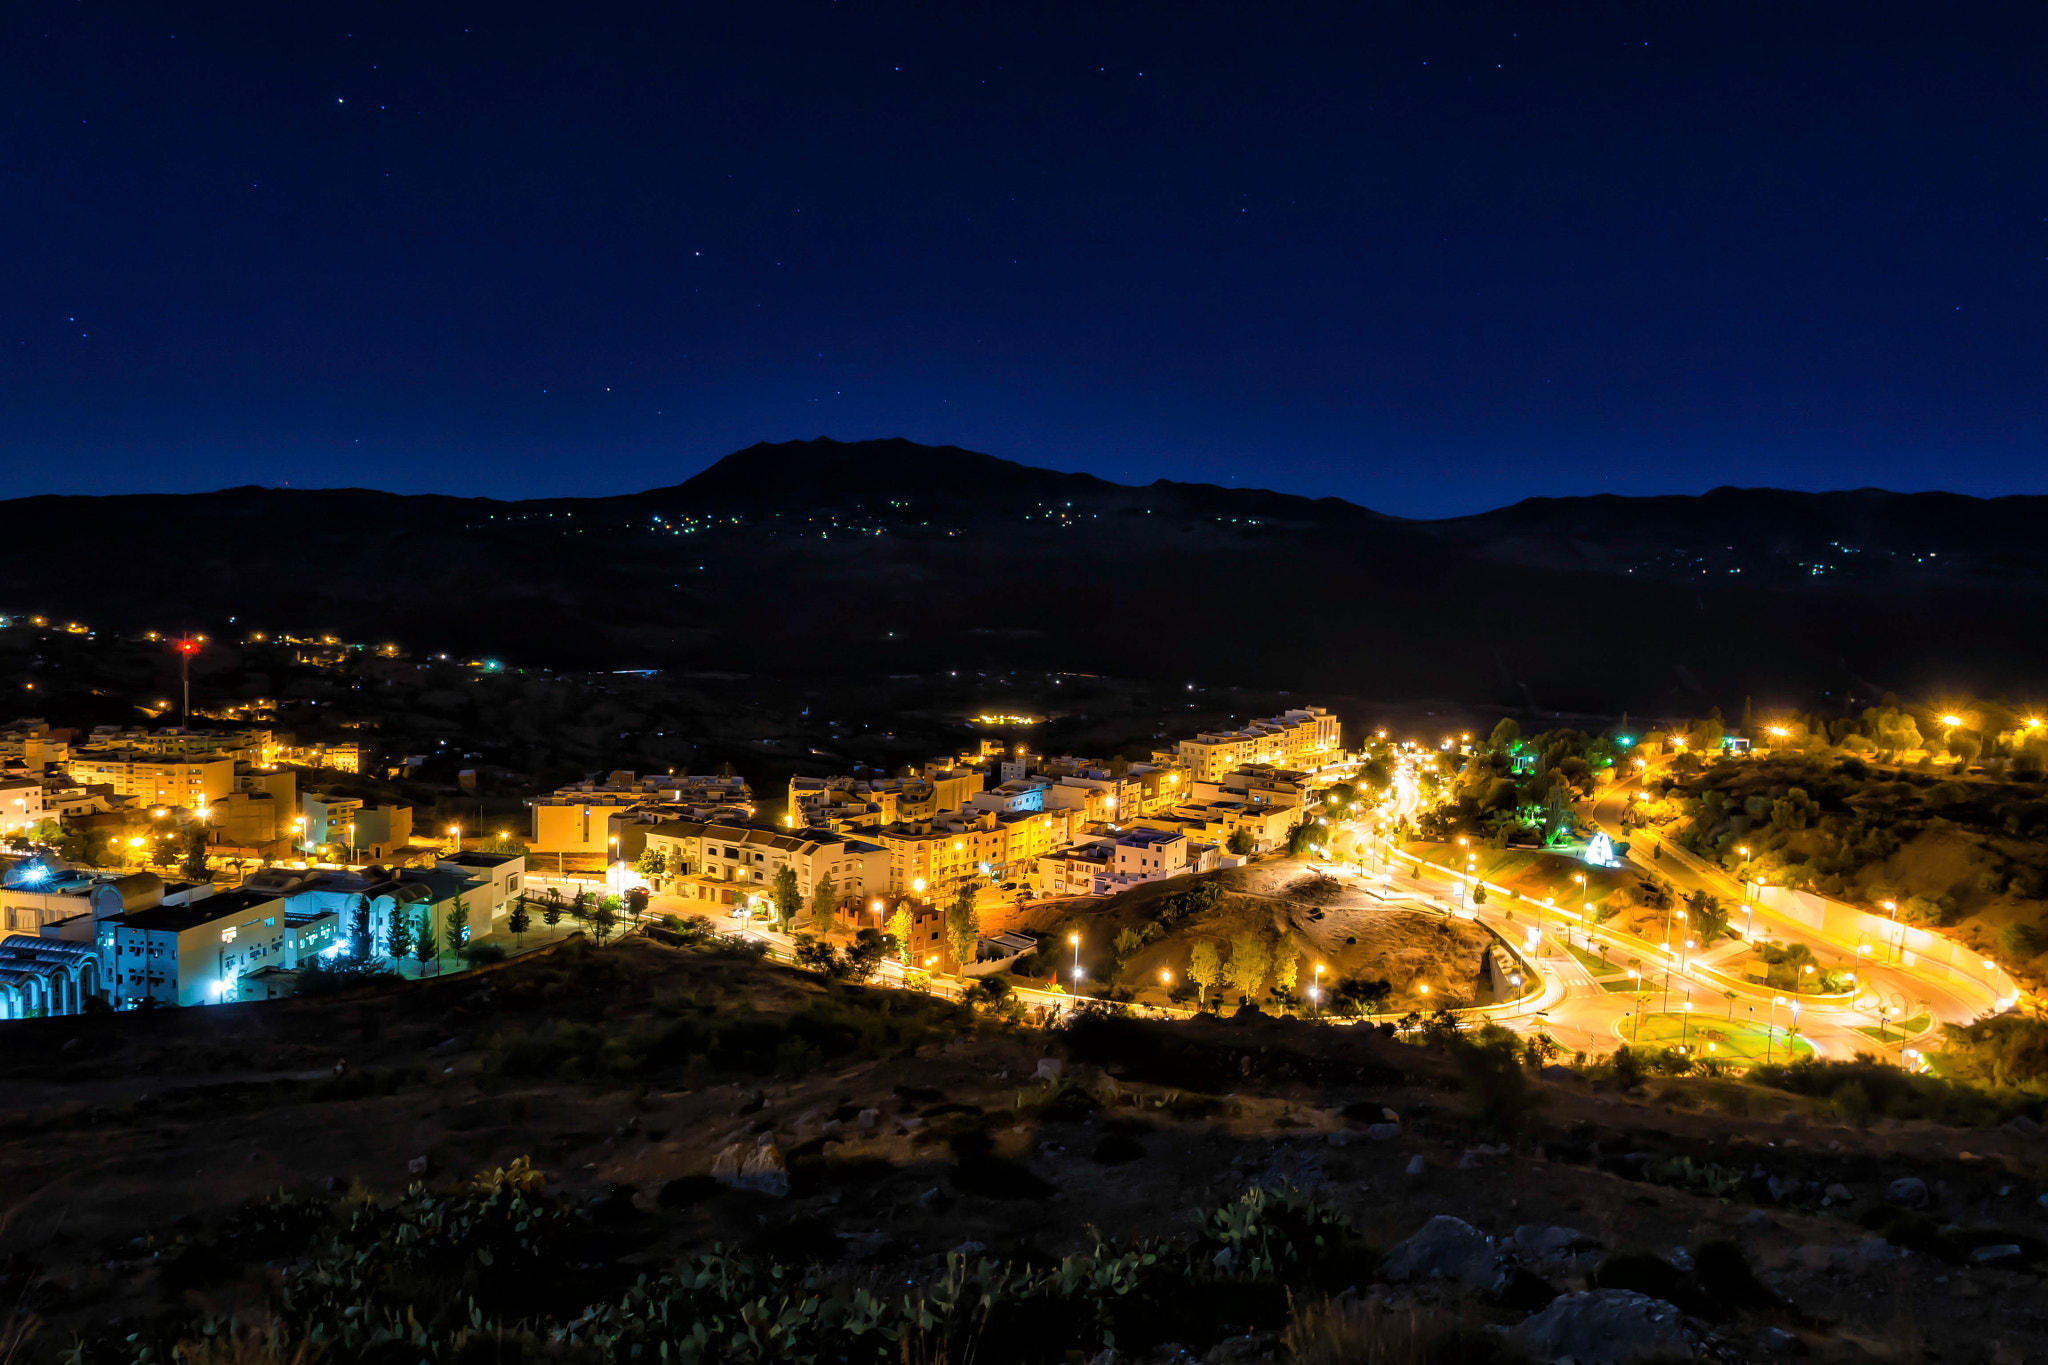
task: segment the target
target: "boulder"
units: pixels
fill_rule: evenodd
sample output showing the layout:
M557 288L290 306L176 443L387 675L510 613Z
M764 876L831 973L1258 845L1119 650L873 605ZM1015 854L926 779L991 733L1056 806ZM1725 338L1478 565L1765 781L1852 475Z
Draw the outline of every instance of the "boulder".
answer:
M415 1178L425 1176L429 1170L429 1159L423 1155L409 1160L406 1164L407 1173Z
M711 1178L727 1185L737 1185L745 1152L737 1142L725 1145L713 1159L710 1169Z
M1845 1203L1853 1201L1853 1194L1845 1185L1838 1183L1831 1183L1824 1189L1824 1198L1831 1203Z
M1383 1107L1381 1112L1383 1121L1387 1123L1398 1125L1401 1121L1399 1114L1395 1111L1388 1107Z
M1447 1279L1490 1294L1498 1288L1503 1278L1500 1255L1490 1239L1463 1220L1449 1215L1437 1215L1407 1239L1388 1250L1381 1269L1389 1283Z
M2039 1136L2042 1131L2042 1125L2028 1116L2020 1115L2010 1120L2003 1126L2005 1130L2016 1135L2030 1138Z
M2018 1264L2023 1262L2025 1258L2022 1249L2016 1244L1992 1244L1975 1248L1970 1254L1971 1263L1978 1265L1991 1265Z
M1766 1210L1759 1208L1753 1208L1746 1213L1740 1221L1743 1227L1754 1229L1766 1229L1774 1226L1772 1218Z
M1427 1168L1423 1156L1417 1154L1411 1158L1405 1169L1408 1176L1418 1176L1424 1174Z
M879 1110L870 1108L860 1110L857 1117L858 1126L864 1130L872 1131L878 1127L881 1118Z
M1696 1343L1685 1330L1679 1310L1672 1304L1630 1290L1609 1289L1564 1295L1512 1329L1508 1336L1540 1362L1560 1362L1568 1358L1576 1365L1622 1365L1638 1359L1691 1360L1698 1358Z
M1044 1080L1056 1080L1060 1078L1065 1068L1062 1059L1051 1057L1042 1057L1037 1063L1034 1078Z
M790 1182L786 1160L778 1148L772 1144L755 1148L741 1163L737 1179L733 1182L737 1187L751 1189L779 1198L785 1197L789 1194Z
M1887 1188L1887 1199L1891 1202L1910 1209L1921 1209L1927 1207L1930 1197L1926 1182L1919 1177L1907 1176L1892 1181Z
M1365 1129L1365 1134L1370 1140L1383 1142L1397 1139L1401 1134L1401 1126L1397 1123L1383 1122L1370 1125Z
M1573 1228L1527 1224L1516 1227L1511 1236L1511 1249L1515 1255L1526 1262L1540 1266L1556 1266L1582 1253L1600 1249L1601 1243Z

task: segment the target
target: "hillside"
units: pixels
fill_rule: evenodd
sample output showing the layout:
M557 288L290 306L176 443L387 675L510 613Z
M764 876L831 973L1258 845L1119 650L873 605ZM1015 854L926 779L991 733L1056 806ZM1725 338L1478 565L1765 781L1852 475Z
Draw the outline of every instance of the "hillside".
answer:
M1051 670L1563 709L1689 709L1750 694L1819 703L1822 693L2020 690L2048 666L2048 641L2010 625L2048 602L2048 552L2026 534L2043 500L1721 489L1699 498L1548 500L1445 522L1405 522L1341 501L1164 481L1140 488L907 441L751 446L681 483L621 497L511 502L365 491L238 488L209 494L23 498L3 504L12 532L0 549L1 610L81 619L101 629L319 632L561 667L708 667L784 673L910 673L973 668ZM139 546L175 547L168 561L137 559Z
M1794 1349L1839 1362L1970 1358L1991 1321L2018 1359L2045 1348L2034 1302L2044 1245L2041 1142L2017 1128L1949 1129L1917 1116L1940 1087L1866 1067L1857 1102L1724 1080L1653 1078L1639 1091L1607 1072L1500 1070L1483 1049L1268 1018L1161 1023L1094 1017L1052 1034L923 997L826 983L711 943L671 948L636 938L599 952L576 943L496 972L346 998L12 1023L0 1148L14 1358L126 1364L149 1360L280 1362L317 1331L320 1360L369 1364L406 1349L436 1359L631 1359L632 1332L652 1332L641 1359L707 1320L738 1329L739 1302L759 1293L784 1340L744 1359L807 1358L813 1332L847 1360L895 1360L920 1354L834 1306L861 1289L934 1301L928 1356L1024 1363L1099 1356L1105 1331L1128 1360L1522 1359L1475 1349L1577 1289L1637 1289L1679 1305L1699 1359L1756 1360ZM1280 1333L1310 1331L1327 1296L1343 1333L1466 1334L1465 1350L1387 1356L1280 1349ZM1440 1216L1497 1240L1473 1261L1435 1252L1446 1279L1413 1268ZM947 1318L942 1285L982 1260L996 1321ZM232 1314L257 1340L195 1345L203 1324ZM1043 1271L1064 1265L1099 1287L1054 1292Z

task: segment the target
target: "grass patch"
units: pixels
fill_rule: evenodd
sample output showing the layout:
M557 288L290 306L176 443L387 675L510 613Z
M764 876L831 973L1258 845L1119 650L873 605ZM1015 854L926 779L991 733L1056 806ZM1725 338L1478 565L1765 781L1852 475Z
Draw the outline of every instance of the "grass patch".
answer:
M1924 1013L1913 1018L1883 1027L1873 1025L1855 1026L1855 1030L1872 1038L1887 1042L1895 1042L1910 1038L1926 1030L1931 1022L1930 1016Z
M1767 1058L1777 1063L1813 1055L1813 1048L1802 1038L1790 1037L1784 1024L1770 1031L1765 1024L1739 1019L1732 1021L1695 1011L1689 1018L1681 1012L1646 1013L1634 1039L1643 1045L1661 1047L1687 1045L1697 1056L1744 1066L1760 1064Z
M1624 978L1618 981L1605 981L1598 983L1608 992L1625 994L1635 992L1638 988L1638 983ZM1652 991L1645 994L1655 993Z
M1621 965L1610 960L1604 960L1596 954L1580 948L1567 942L1564 947L1572 956L1597 976L1603 976L1626 970Z

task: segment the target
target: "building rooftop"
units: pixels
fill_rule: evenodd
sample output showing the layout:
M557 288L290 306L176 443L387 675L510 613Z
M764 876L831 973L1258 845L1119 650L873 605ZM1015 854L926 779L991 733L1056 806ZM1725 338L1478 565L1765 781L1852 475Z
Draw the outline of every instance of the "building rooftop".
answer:
M282 913L285 899L272 893L239 889L202 899L187 905L162 905L128 914L115 922L117 928L176 933L220 920L243 917L263 911L263 907L277 907L267 913Z

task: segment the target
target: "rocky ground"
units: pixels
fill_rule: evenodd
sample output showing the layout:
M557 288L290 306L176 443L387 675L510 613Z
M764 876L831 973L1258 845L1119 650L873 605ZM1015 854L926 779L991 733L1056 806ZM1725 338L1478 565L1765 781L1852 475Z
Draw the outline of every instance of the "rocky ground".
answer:
M437 1188L527 1156L596 1233L527 1310L540 1323L715 1243L881 1288L933 1276L950 1250L1038 1265L1088 1245L1093 1227L1119 1239L1185 1237L1195 1216L1259 1186L1299 1190L1348 1221L1364 1251L1279 1303L1213 1299L1173 1331L1118 1343L1136 1358L1355 1360L1512 1359L1387 1346L1466 1330L1494 1351L1590 1362L1638 1358L2047 1361L2048 1145L2025 1124L1969 1132L1916 1123L1827 1127L1807 1100L1730 1081L1665 1080L1631 1096L1564 1069L1524 1074L1537 1105L1505 1130L1454 1056L1360 1030L1261 1017L1176 1023L1101 1019L1051 1035L919 997L836 986L726 950L630 940L600 951L576 943L496 972L342 999L15 1023L0 1069L0 1197L7 1212L1 1273L45 1355L84 1337L89 1360L116 1359L128 1333L169 1332L207 1312L264 1318L292 1255L222 1240L216 1231L248 1201L289 1189L311 1199L391 1200L415 1180Z

